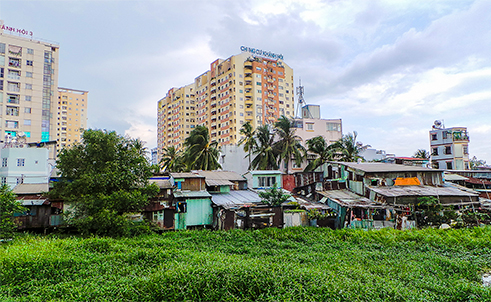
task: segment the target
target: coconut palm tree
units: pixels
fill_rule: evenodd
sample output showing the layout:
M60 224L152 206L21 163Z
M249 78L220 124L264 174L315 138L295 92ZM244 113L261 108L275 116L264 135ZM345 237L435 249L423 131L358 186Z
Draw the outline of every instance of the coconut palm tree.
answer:
M328 145L323 136L318 136L313 138L306 141L307 148L307 152L316 155L316 158L308 164L304 171L306 172L313 171L326 162L334 159L335 154L335 150L333 145Z
M413 157L418 158L425 159L429 159L430 157L430 156L429 152L424 149L419 149L414 153Z
M183 155L181 151L177 150L174 146L169 146L171 147L164 147L163 150L164 153L160 162L160 164L161 170L165 171L174 172L181 172L185 170L186 166L184 163L183 159Z
M255 132L252 128L252 126L248 120L241 128L239 132L241 134L245 136L238 142L239 146L243 144L244 146L244 151L248 153L247 157L249 158L249 170L251 167L252 153L255 148L257 147L257 143L255 137Z
M286 166L286 173L289 174L289 161L293 158L296 164L300 165L304 158L305 148L300 144L301 138L295 134L296 128L293 120L288 119L286 116L281 116L275 124L275 133L278 134L278 141L274 143L274 147L277 152L278 156L278 165L283 161Z
M255 156L251 163L252 169L265 170L273 170L278 169L277 159L277 155L273 147L274 137L274 133L271 133L268 125L264 125L256 128L256 134L257 146L252 152Z
M217 142L210 142L210 136L207 128L203 126L197 126L185 140L184 145L186 148L184 159L188 170L214 170L222 168L218 161L219 153L219 147Z
M357 137L357 133L355 130L353 133L349 133L345 135L340 139L333 144L333 148L335 149L337 156L336 156L338 160L346 162L356 162L357 160L363 158L359 154L363 151L372 146L369 145L364 145L360 142L356 141Z

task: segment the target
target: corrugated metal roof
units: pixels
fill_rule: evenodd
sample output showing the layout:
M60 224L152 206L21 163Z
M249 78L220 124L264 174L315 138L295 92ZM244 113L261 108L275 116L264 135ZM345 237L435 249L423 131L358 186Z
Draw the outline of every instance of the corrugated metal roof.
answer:
M423 167L415 166L409 166L396 164L382 163L364 163L342 162L331 162L336 163L342 165L368 173L379 172L434 172L432 173L442 172L443 170L432 169Z
M371 190L381 195L389 197L416 196L461 196L476 197L479 195L476 193L466 192L453 187L445 187L423 186L400 186L382 187L378 187L366 186Z
M185 172L183 173L170 173L170 174L174 179L183 178L203 178L205 177L194 173Z
M231 182L231 181L219 179L209 179L207 178L205 179L206 185L211 186L231 186L235 184Z
M18 194L38 194L49 191L49 187L48 183L35 183L31 184L27 183L17 184L13 189L13 193Z
M221 180L236 181L246 181L248 180L236 172L230 171L203 171L199 170L201 171L196 171L198 174L203 176L207 179Z
M188 198L186 197L192 198L207 197L211 197L212 195L206 191L176 191L174 192L173 193L174 197L179 198L179 197L183 197Z
M256 170L252 171L248 171L246 174L250 173L252 175L261 175L278 174L285 174L281 171L277 170Z
M149 183L154 183L158 185L160 189L168 189L173 188L173 187L170 180L168 179L151 179L150 178Z
M317 192L326 197L344 207L363 207L374 208L381 207L385 208L388 207L379 203L376 203L365 197L357 195L357 194L345 189L342 190L337 190L319 191Z
M212 201L215 205L223 207L227 209L234 208L238 208L249 205L261 203L261 199L257 193L250 190L233 190L228 193L216 194L212 194Z
M47 205L47 199L27 199L25 200L20 200L21 204L21 205L26 206L32 206L34 205L39 206L45 204Z
M445 173L444 175L444 179L447 180L459 181L462 180L466 180L469 178L456 174L449 174Z

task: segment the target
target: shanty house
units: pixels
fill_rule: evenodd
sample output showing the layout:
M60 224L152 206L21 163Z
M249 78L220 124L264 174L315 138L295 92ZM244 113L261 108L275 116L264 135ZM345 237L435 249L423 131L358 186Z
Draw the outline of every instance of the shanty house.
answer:
M172 193L173 185L173 181L170 176L155 176L150 178L149 182L154 183L158 186L160 190L156 197L152 198L147 206L143 210L143 214L146 219L156 224L160 229L165 230L170 230L174 229L174 223L175 207L172 202L173 197Z

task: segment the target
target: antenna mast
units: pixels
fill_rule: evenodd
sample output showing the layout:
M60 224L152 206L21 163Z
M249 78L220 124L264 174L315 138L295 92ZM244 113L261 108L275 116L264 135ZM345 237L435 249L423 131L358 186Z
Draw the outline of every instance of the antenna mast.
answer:
M302 118L302 114L299 115L299 112L303 106L304 100L303 96L304 92L304 86L301 85L301 79L299 79L299 85L296 89L296 93L298 96L298 105L297 109L296 116Z

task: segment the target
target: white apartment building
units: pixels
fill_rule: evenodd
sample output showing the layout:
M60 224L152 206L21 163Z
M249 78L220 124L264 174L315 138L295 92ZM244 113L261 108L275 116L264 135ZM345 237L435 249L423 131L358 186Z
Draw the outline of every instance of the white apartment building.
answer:
M435 125L429 133L430 137L431 159L433 168L449 170L469 170L469 150L468 146L469 142L469 138L466 127L459 127L445 128L439 125Z
M0 19L0 137L4 138L6 134L15 137L19 134L24 134L28 141L40 141L44 142L54 140L56 136L56 128L53 117L56 116L58 73L58 59L59 45L49 42L34 40L28 31L12 28L5 25Z

